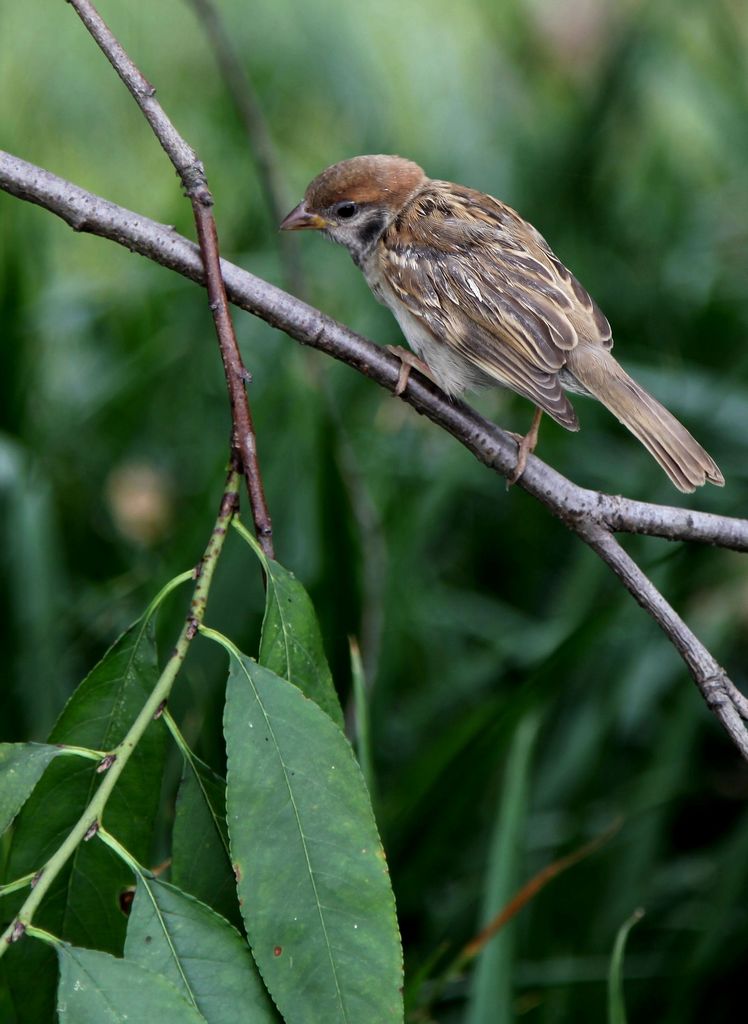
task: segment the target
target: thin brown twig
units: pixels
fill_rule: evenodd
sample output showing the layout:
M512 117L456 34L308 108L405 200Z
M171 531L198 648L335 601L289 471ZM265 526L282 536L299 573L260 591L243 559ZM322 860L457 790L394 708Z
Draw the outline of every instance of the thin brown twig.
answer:
M214 200L208 186L204 168L196 153L177 131L155 97L155 89L134 63L89 0L68 0L141 109L162 147L177 171L192 205L210 305L223 362L232 413L233 445L240 453L257 538L266 555L274 557L271 519L265 498L250 407L245 386L250 377L242 361L230 313L221 271L217 232L212 209Z
M462 974L471 961L477 957L494 937L544 888L554 879L594 853L614 837L623 824L623 819L618 817L604 831L570 853L548 864L531 877L473 938L469 940L429 985L429 991L426 1007L433 1006L440 1001L447 986Z
M382 608L386 573L387 547L378 511L359 467L354 445L328 376L321 372L317 362L309 358L305 368L320 390L335 428L341 476L360 535L362 554L362 596L360 622L360 636L366 688L370 689L375 683L380 652L384 617ZM214 0L187 0L202 23L227 89L243 124L250 150L254 156L269 212L276 228L291 206L276 148L248 69L246 53L240 58ZM285 278L291 292L301 298L305 297L306 289L301 267L298 233L277 231ZM351 700L346 713L347 727L353 734L354 704Z
M621 818L617 818L606 830L572 852L550 863L540 870L521 887L504 907L490 920L486 926L463 947L452 966L447 973L451 976L463 969L466 964L477 956L494 936L532 899L553 879L585 859L604 845L619 831L623 823Z
M448 985L462 975L469 964L509 922L555 878L588 857L611 840L621 828L624 819L618 816L606 829L582 846L542 867L501 908L481 931L473 936L429 984L428 998L420 1010L424 1020L432 1020L427 1011L441 1000Z
M748 737L745 724L748 719L748 701L729 678L724 669L689 629L639 566L621 546L611 532L600 524L583 521L575 531L609 566L638 603L655 620L684 660L710 709L715 713L744 757L748 758Z
M748 737L742 721L748 720L748 699L737 689L721 667L612 536L613 531L645 534L673 540L702 542L742 552L748 551L748 520L640 502L581 488L533 455L517 485L536 498L596 552L658 624L682 656L706 703L748 760ZM111 239L199 283L204 283L203 265L196 247L171 229L111 203L22 160L0 151L0 189L54 212L75 229ZM296 339L341 360L392 392L398 380L400 360L373 343L278 288L225 261L220 262L230 300ZM402 396L407 403L457 439L481 462L507 478L514 470L517 448L515 439L462 402L450 401L435 385L414 371Z

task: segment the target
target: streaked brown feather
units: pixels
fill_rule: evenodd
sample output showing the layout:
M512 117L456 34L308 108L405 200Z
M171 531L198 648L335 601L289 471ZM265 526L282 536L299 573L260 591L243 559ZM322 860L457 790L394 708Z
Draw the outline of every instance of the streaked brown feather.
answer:
M578 422L557 375L566 363L568 351L577 345L580 337L608 346L611 330L592 300L557 259L537 231L501 202L464 187L429 181L404 207L383 236L376 255L380 277L412 314L422 320L436 340L443 342L487 376L527 397L572 430Z

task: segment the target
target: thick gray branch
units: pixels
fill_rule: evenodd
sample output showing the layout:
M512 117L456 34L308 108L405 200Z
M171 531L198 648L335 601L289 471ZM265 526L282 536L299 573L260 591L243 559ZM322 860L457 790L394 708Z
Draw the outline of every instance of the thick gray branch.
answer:
M125 209L10 154L0 151L0 188L58 215L75 230L102 236L202 284L203 270L197 247L169 227ZM738 551L748 551L748 520L632 500L579 487L533 455L519 484L569 525L579 519L595 522L613 531L657 536L671 540L703 542ZM375 344L280 289L223 259L221 265L229 296L235 304L280 329L303 344L314 347L350 365L389 390L394 390L400 366L399 360ZM461 402L449 401L438 388L414 371L403 399L461 441L482 463L506 475L514 469L517 445L511 436Z
M739 551L748 551L748 521L635 501L581 488L532 455L518 485L544 504L603 559L676 646L709 706L747 759L748 741L741 719L748 719L748 701L631 558L610 535L614 531L644 534L675 540L704 542ZM76 230L89 232L111 240L203 284L203 267L197 247L167 227L116 205L0 150L0 189L54 212ZM300 341L345 362L389 390L395 389L400 366L399 359L284 291L222 259L222 272L231 301ZM512 437L463 403L451 401L434 385L414 371L402 398L452 435L487 466L507 477L515 467L516 443Z

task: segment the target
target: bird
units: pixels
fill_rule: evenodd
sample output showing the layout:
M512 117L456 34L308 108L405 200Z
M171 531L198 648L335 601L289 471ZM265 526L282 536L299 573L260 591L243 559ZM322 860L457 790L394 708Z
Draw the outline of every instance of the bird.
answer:
M596 302L552 250L540 232L504 202L480 191L447 181L430 179L417 163L396 155L357 156L331 165L310 182L300 203L281 221L281 230L315 229L346 248L377 299L391 310L413 352L403 351L396 393L404 391L412 365L422 370L452 398L472 388L501 385L530 400L536 407L530 431L519 440L517 463L509 482L517 482L536 443L543 412L570 431L579 430L579 420L567 393L591 396L601 402L646 448L680 491L687 493L708 482L722 487L725 479L714 460L670 412L626 373L611 353L613 342L611 326Z

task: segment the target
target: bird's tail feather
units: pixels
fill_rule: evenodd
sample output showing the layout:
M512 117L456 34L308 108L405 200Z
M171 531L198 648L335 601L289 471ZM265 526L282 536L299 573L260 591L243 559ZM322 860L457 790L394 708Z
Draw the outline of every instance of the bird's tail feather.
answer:
M678 489L687 493L708 481L719 486L724 486L724 477L712 458L681 423L658 401L631 378L608 351L580 346L571 353L567 365L575 377L588 391L611 411L621 423L631 431L657 461Z

